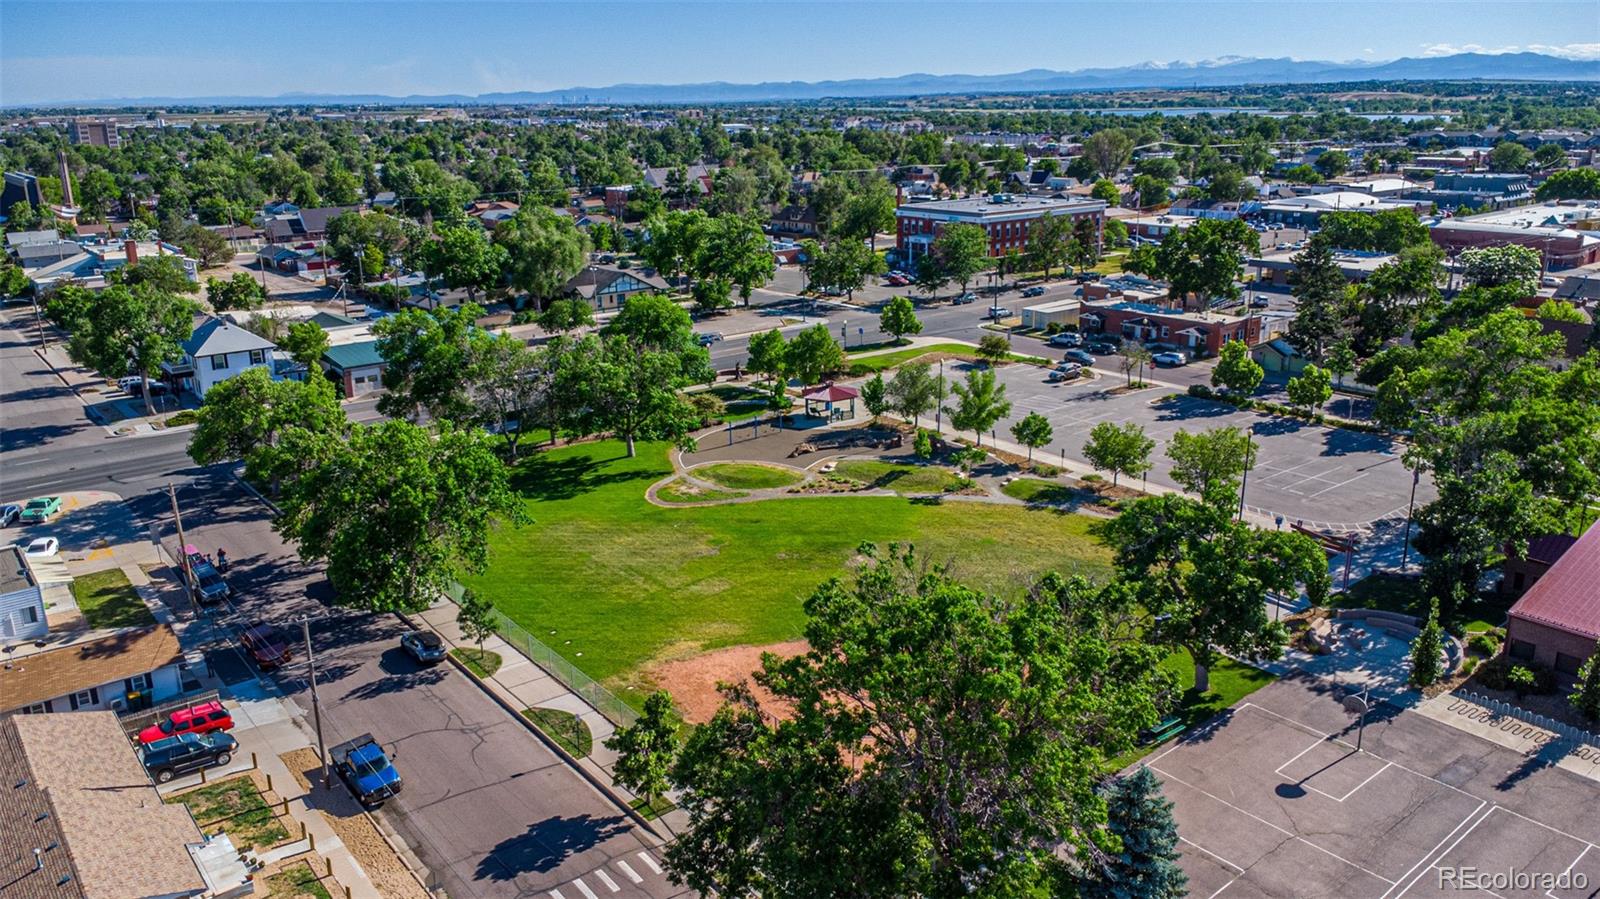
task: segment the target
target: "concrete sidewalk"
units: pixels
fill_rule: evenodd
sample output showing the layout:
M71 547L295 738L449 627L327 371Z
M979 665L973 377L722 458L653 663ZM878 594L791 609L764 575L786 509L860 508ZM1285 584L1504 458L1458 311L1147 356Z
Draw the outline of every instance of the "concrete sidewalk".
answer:
M484 642L482 649L498 653L504 662L492 677L477 679L503 702L515 709L548 708L567 712L579 718L588 727L593 742L591 754L575 760L577 765L588 777L604 785L626 804L641 798L614 782L613 775L617 754L602 744L616 732L616 726L586 701L500 636L494 635ZM477 644L465 637L456 621L458 608L446 598L415 617L418 622L438 634L450 648L466 647L477 648ZM669 838L669 834L683 829L689 821L682 810L674 809L651 823L658 838Z

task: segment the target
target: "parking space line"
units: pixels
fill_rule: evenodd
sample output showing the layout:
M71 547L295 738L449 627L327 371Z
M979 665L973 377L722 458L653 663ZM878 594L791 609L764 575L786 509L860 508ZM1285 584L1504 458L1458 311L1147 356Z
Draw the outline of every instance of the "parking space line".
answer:
M661 874L662 870L653 858L646 851L638 851L637 856L656 874Z
M631 882L636 884L642 882L642 878L625 860L619 859L614 862L621 871L629 878Z
M1562 873L1563 877L1569 875L1586 854L1592 849L1597 848L1594 844L1587 844L1567 867ZM1553 899L1561 899L1552 892L1553 888L1545 890L1545 895Z
M615 893L620 891L620 887L603 869L597 869L592 873L605 884L611 892Z
M1438 870L1437 860L1446 856L1475 829L1491 816L1498 806L1492 806L1484 814L1475 821L1441 852L1439 852L1437 847L1420 861L1413 867L1413 871L1425 864L1427 864L1429 857L1435 858L1435 862L1421 872L1416 874L1416 877L1407 882L1402 878L1401 883L1405 883L1404 887L1399 893L1395 894L1396 899L1406 894L1429 870ZM1471 820L1472 815L1469 815L1467 820ZM1456 829L1460 829L1461 825L1458 824ZM1411 874L1408 870L1407 877ZM1449 834L1445 839L1449 840Z
M585 884L581 878L573 880L572 885L577 887L586 899L598 899L598 896Z

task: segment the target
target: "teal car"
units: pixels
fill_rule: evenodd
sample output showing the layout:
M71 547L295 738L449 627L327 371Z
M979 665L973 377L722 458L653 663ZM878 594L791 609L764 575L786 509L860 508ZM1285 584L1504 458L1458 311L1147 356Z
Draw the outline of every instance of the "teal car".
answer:
M60 513L62 506L62 499L58 496L53 497L40 497L29 500L25 505L20 516L21 520L25 522L42 522L47 521Z

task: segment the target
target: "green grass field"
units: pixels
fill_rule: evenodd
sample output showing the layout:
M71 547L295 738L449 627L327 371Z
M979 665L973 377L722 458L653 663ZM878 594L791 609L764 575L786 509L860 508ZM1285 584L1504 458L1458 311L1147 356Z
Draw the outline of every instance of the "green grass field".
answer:
M763 464L730 462L710 465L695 469L692 473L694 477L734 490L753 490L786 487L799 483L803 478L798 472Z
M1084 498L1082 492L1059 482L1032 478L1019 478L1005 485L1001 490L1005 495L1027 502L1049 504L1063 504L1075 501L1080 501Z
M680 477L663 485L657 489L655 496L659 502L676 504L695 503L741 498L748 494L742 491L730 491L702 488L697 485L691 484Z
M120 569L112 568L75 578L71 585L71 592L89 627L93 629L154 626L156 620L124 573Z
M868 372L885 371L930 353L944 353L973 359L977 358L974 347L963 344L943 343L921 346L862 357L847 357L850 367Z
M837 464L835 475L856 480L874 487L891 490L902 495L943 493L959 486L960 480L956 473L944 468L928 465L899 464L872 460L846 460Z
M1109 554L1089 533L1091 518L1010 506L970 503L920 503L892 497L798 497L701 508L660 508L644 501L645 487L671 473L664 444L640 444L637 458L627 459L619 442L601 442L558 449L526 459L514 473L514 485L525 495L530 524L499 529L492 535L490 569L464 582L583 670L636 703L642 696L638 670L653 660L704 649L776 642L799 637L804 620L801 602L822 581L845 572L861 542L915 542L924 557L951 564L956 576L988 590L1014 592L1030 576L1049 569L1101 578L1109 573Z

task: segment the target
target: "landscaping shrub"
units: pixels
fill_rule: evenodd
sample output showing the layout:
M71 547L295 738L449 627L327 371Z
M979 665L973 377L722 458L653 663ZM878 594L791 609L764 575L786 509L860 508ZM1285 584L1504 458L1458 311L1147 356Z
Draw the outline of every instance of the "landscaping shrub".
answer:
M1032 467L1032 471L1041 477L1048 478L1058 477L1063 472L1059 467L1047 464L1035 462Z
M176 427L194 424L197 420L198 416L196 410L183 410L172 415L165 419L164 424L169 427Z
M1535 688L1537 679L1533 671L1523 666L1513 666L1505 677L1508 686L1520 698Z
M1468 649L1475 654L1487 657L1492 657L1497 654L1500 646L1499 640L1488 633L1480 633L1472 636L1468 642Z
M925 459L930 458L933 454L933 449L932 436L927 430L919 429L913 441L913 449L916 456Z
M1189 396L1198 398L1211 399L1215 397L1215 393L1209 386L1202 384L1192 384L1186 389Z
M725 405L721 399L708 392L697 392L688 395L689 404L699 418L702 427L721 421L725 411Z

